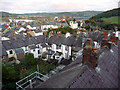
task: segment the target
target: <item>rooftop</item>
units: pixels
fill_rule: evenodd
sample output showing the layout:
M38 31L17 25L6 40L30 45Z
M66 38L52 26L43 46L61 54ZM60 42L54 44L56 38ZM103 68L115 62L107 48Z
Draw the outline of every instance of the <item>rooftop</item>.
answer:
M75 61L66 67L60 72L53 76L45 82L38 87L36 88L117 88L118 86L118 69L119 71L118 64L118 47L114 45L113 44L111 50L107 49L108 48L103 48L101 53L100 54L98 62L98 67L95 69L94 69L87 65L81 65L81 59L83 58L79 58Z

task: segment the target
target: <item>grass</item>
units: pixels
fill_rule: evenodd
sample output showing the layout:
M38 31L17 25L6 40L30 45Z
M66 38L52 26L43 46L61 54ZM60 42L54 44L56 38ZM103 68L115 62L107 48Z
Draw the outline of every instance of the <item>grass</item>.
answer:
M120 15L119 17L117 16L113 16L115 17L105 18L101 18L102 20L109 23L118 24L118 18L120 18Z
M77 12L70 12L73 14L77 14Z

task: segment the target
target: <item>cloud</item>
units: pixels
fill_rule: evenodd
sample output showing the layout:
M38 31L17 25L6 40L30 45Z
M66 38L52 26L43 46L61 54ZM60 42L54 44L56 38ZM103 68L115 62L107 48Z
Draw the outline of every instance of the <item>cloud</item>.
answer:
M25 13L40 12L55 12L62 11L60 12L65 11L78 11L93 10L97 10L102 11L109 10L115 8L119 7L118 6L118 1L120 0L58 0L60 1L56 0L18 0L20 1L16 0L1 0L0 2L0 6L3 8L0 8L1 11L6 11L14 13Z

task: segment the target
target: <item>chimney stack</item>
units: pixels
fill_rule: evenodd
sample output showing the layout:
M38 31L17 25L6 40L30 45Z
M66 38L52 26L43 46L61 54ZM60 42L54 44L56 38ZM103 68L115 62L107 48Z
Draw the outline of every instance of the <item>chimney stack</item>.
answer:
M30 38L30 35L28 29L27 32L27 37Z
M92 39L90 37L87 41L87 46L91 46L92 44Z
M87 41L87 45L84 47L83 52L82 64L85 65L85 64L89 65L93 68L95 69L97 67L98 55L98 49L96 48L92 48L91 43L92 43L92 39L90 37Z
M110 49L111 49L111 43L109 43L107 37L107 33L105 33L104 36L104 38L101 43L101 47L106 47Z
M14 32L13 36L16 41L17 39L16 34Z
M107 40L107 33L105 33L104 36L104 40Z
M57 34L57 38L61 36L61 31L58 31Z
M114 34L110 37L110 41L116 44L117 46L118 41L118 37L115 37L115 33L112 33Z

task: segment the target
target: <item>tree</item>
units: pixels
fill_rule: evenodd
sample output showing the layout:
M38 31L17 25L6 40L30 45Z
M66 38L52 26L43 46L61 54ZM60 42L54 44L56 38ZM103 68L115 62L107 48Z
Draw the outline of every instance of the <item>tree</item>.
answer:
M29 68L35 64L36 60L34 60L34 55L32 54L26 54L25 57L25 66Z
M19 70L16 70L14 65L13 65L5 64L7 65L2 65L2 78L3 84L3 88L16 88L15 85L15 81L16 83L19 79L19 75L20 76Z

